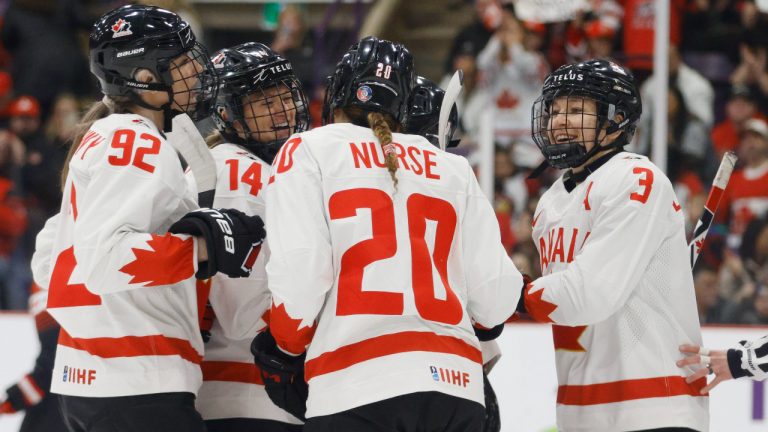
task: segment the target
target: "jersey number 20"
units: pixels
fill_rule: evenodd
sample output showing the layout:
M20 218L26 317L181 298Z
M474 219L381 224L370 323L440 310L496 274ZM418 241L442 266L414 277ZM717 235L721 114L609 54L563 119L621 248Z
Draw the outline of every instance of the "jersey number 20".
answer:
M342 255L338 286L337 315L377 314L382 315L402 315L404 310L404 294L396 292L362 291L364 267L377 261L394 257L398 244L395 226L395 214L392 200L388 194L378 189L358 188L333 193L329 202L329 212L332 220L354 217L359 209L371 209L372 238L360 242L352 246ZM411 275L416 309L421 317L428 320L454 325L462 321L463 307L448 283L447 262L457 223L456 213L451 204L444 200L420 194L411 194L407 200L407 212L411 258ZM427 219L436 222L435 243L431 257L425 238ZM442 300L435 297L432 269L434 265L446 291L446 299Z

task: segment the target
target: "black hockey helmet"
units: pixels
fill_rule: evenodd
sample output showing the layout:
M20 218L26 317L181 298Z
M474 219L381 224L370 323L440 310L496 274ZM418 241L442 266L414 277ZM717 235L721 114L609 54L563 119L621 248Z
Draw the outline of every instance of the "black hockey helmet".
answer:
M608 148L618 148L628 144L633 135L642 111L641 99L633 75L628 69L608 60L589 60L582 62L562 66L548 76L545 80L541 96L535 102L532 109L532 137L550 165L560 169L580 166L599 151ZM581 115L581 123L594 123L594 146L590 151L586 151L586 143L582 141L568 141L568 127L559 129L563 134L564 141L560 143L554 142L552 138L559 131L550 123L553 116L551 111L552 105L556 99L570 97L587 98L593 100L597 106L597 117L594 122L586 120L587 114L581 112L581 106L577 107L568 101L568 116ZM598 142L600 134L604 129L606 135L619 131L623 132L614 142L604 145ZM586 128L582 128L582 137Z
M206 49L197 42L190 26L175 13L152 6L128 5L113 10L105 14L96 21L90 34L90 70L98 78L103 95L117 97L127 97L135 104L154 110L163 110L165 115L165 130L170 130L170 120L175 114L185 112L194 120L200 120L210 115L217 88L217 82ZM143 101L137 92L144 90L168 92L169 102L161 107L154 107ZM138 69L149 69L159 81L150 83L135 81L135 74ZM173 96L184 94L188 97L187 102L180 105ZM188 59L178 59L185 54Z
M262 43L249 42L234 47L222 50L214 54L212 62L220 81L219 91L213 118L219 131L228 141L242 145L267 162L271 163L282 145L291 134L309 129L308 103L290 62ZM245 137L241 137L236 128L236 122Z
M409 112L404 127L404 133L420 135L424 137L434 145L439 147L438 128L440 112L445 93L435 82L417 75L415 83L410 95ZM454 103L451 109L448 126L448 137L453 137L458 125L458 112ZM448 148L458 146L460 140L450 139L447 144Z
M359 107L365 112L378 112L391 115L399 124L404 123L408 113L409 95L415 80L413 57L404 45L368 36L352 46L337 65L335 72L329 79L324 106L323 124L333 122L333 112L334 108Z

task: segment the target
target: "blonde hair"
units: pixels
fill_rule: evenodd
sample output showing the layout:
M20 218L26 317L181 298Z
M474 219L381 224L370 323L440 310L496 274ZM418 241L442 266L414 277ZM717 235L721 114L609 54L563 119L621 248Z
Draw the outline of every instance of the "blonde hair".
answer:
M392 132L389 123L383 114L376 112L370 112L367 116L368 123L381 146L385 156L387 168L393 181L394 188L397 190L398 180L396 176L396 172L399 166L395 147L392 143Z
M60 188L64 188L68 174L69 164L73 156L86 133L97 120L104 118L114 113L124 113L128 111L128 107L130 103L127 98L118 98L105 96L103 99L93 103L81 118L74 130L73 135L73 139L63 165L60 177Z
M219 131L214 129L205 139L206 144L210 149L225 142L223 135Z

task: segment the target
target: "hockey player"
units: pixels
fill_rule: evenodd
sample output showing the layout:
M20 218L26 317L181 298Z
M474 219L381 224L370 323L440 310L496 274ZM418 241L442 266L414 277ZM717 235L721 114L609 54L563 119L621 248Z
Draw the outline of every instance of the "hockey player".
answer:
M65 422L71 431L204 431L204 423L194 407L194 397L201 383L202 340L198 329L195 278L208 278L218 271L234 276L246 276L257 245L264 236L261 220L233 210L192 211L198 207L188 190L179 157L164 137L176 115L184 114L198 120L208 116L216 85L209 58L186 22L173 13L155 7L130 5L108 12L95 23L90 36L90 65L106 97L86 114L68 156L64 174L64 195L52 246L35 252L50 255L51 269L47 309L61 325L51 388L59 397Z
M699 394L706 380L686 383L684 370L675 367L670 359L676 359L678 346L685 341L701 342L692 277L688 259L683 214L668 177L645 157L621 150L631 138L642 109L633 75L626 69L610 61L592 60L563 66L548 76L532 111L533 138L551 166L568 171L540 198L533 220L533 239L539 250L542 276L524 289L524 305L531 317L542 322L552 322L558 375L557 416L558 429L567 432L575 431L606 432L651 430L664 431L708 431L708 398Z
M484 420L482 358L472 323L490 330L502 324L513 312L519 294L507 287L521 285L523 279L503 250L492 209L464 158L439 151L422 137L398 133L408 110L408 99L414 80L412 57L404 46L368 36L353 47L331 77L325 103L324 127L292 136L280 151L274 164L275 176L266 196L270 258L266 268L273 299L269 325L277 344L272 353L286 364L306 352L305 374L309 387L305 431L353 430L358 431L389 430L415 431L427 428L446 431L481 431Z
M309 121L307 101L289 62L262 43L245 43L229 49L224 49L213 55L213 65L221 81L213 117L218 129L209 139L218 172L214 207L234 208L249 214L265 217L264 193L272 173L271 164L277 151L291 134L307 130ZM210 340L206 343L203 365L203 382L196 404L206 423L209 432L226 431L251 431L280 432L301 431L301 422L273 404L265 392L260 371L254 366L249 347L254 336L266 326L261 318L269 309L271 303L264 266L267 255L266 242L249 278L232 279L220 274L211 279L210 300L214 317Z

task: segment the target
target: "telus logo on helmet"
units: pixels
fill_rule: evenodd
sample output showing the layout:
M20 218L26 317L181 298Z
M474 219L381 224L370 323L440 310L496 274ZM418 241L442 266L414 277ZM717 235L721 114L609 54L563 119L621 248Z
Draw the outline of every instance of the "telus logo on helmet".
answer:
M579 73L580 74L575 74L571 71L570 72L559 75L553 75L552 78L553 81L558 82L569 80L570 81L583 81L583 74Z
M132 33L130 29L130 23L121 18L114 23L111 27L113 34L112 38L114 38L131 35Z

